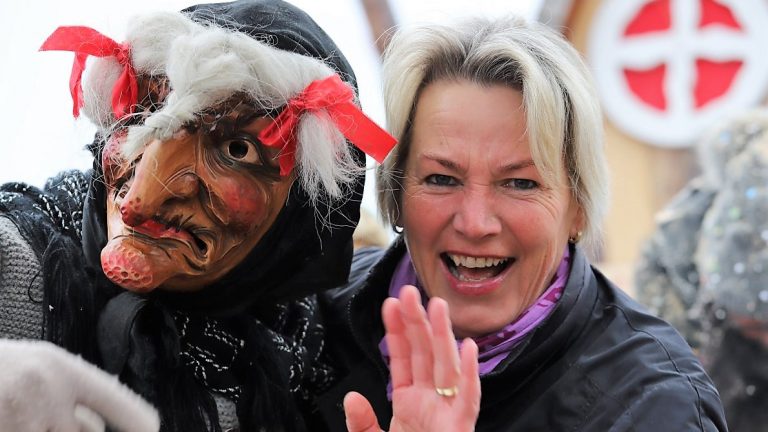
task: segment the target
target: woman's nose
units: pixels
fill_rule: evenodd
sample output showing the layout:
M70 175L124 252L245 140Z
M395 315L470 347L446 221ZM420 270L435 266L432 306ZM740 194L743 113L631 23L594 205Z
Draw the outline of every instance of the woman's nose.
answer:
M128 189L120 205L120 211L124 223L129 226L136 226L154 217L160 216L173 205L187 200L196 195L199 189L199 181L194 169L195 165L195 150L189 140L182 140L170 139L165 141L155 140L148 144L140 160L136 164L133 176L128 182Z
M501 233L501 221L496 211L493 197L489 187L483 186L466 187L462 194L462 198L459 203L459 207L454 214L453 223L454 228L460 233L468 238L477 239L483 238Z

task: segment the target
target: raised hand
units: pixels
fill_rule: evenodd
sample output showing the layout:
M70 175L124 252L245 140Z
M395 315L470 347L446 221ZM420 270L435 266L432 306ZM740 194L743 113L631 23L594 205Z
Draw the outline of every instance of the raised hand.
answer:
M388 432L406 432L447 431L458 432L473 431L479 411L480 399L480 387L477 358L477 347L471 339L463 341L459 355L449 319L448 306L444 300L437 298L430 299L427 313L421 305L419 292L415 287L406 286L401 290L400 299L389 298L384 303L382 311L390 357L390 370L393 388L393 415ZM381 430L371 406L363 396L353 392L345 398L344 403L348 432L377 432Z
M21 432L34 431L79 432L103 431L106 424L121 432L154 432L159 430L160 422L157 412L146 402L122 384L115 378L80 358L51 343L40 341L21 341L0 339L0 430Z

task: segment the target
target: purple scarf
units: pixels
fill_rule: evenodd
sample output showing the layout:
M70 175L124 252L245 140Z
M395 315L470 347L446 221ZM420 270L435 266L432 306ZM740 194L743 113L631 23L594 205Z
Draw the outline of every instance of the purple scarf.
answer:
M534 329L551 314L558 300L561 296L568 278L570 266L570 256L569 247L566 247L561 261L550 285L534 303L520 314L515 320L495 333L475 338L479 351L479 374L482 376L492 371L530 331ZM427 297L418 279L409 253L407 251L398 264L393 275L389 288L389 297L398 297L402 286L407 284L416 286L421 293L424 304L427 304ZM379 350L389 366L389 351L384 337L379 344ZM391 401L391 379L387 387L387 393Z

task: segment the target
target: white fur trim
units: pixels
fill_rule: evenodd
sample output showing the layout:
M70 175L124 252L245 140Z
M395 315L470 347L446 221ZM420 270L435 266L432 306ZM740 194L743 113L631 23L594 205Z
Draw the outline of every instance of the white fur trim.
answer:
M82 113L94 123L101 132L109 130L115 122L115 120L112 110L112 92L114 83L119 77L122 72L122 66L113 58L105 58L93 62L89 65L87 79L83 79L83 94L84 104L82 108Z
M156 410L135 393L118 381L117 377L110 375L79 357L51 343L42 341L21 341L1 339L0 347L0 429L5 430L21 431L56 430L80 430L88 425L96 426L101 423L94 416L117 429L126 432L148 432L160 430L160 420Z

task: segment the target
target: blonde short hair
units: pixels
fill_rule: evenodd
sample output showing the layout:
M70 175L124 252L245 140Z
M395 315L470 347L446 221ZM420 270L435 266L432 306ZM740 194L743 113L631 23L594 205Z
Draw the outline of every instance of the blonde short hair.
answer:
M548 184L557 184L563 180L560 167L564 165L572 195L584 211L585 221L582 238L593 247L599 243L601 228L608 203L609 187L608 172L604 154L602 113L588 71L578 52L563 38L541 24L529 23L518 17L507 17L499 19L465 19L449 25L427 25L399 31L390 42L384 57L384 89L388 129L400 142L376 172L379 204L384 216L393 227L397 224L402 193L401 180L409 150L411 125L419 95L429 83L439 80L467 80L484 85L501 84L521 91L526 111L529 140L534 163Z

